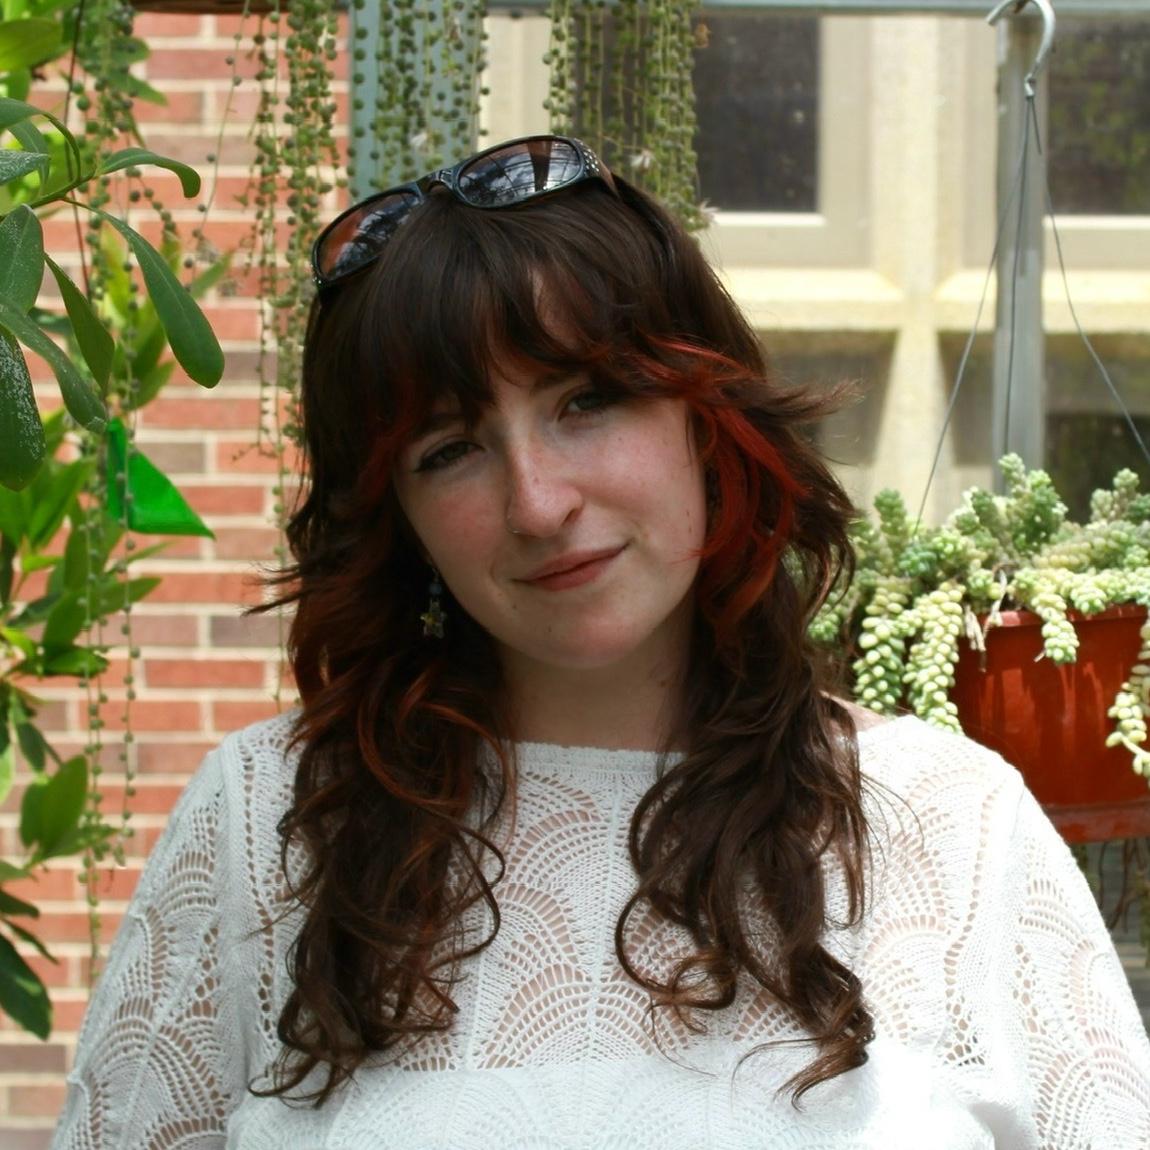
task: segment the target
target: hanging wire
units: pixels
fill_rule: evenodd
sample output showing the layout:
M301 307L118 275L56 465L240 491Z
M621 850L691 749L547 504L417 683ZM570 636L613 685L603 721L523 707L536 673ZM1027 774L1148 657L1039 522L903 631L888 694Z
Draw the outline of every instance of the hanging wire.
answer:
M1019 226L1021 226L1021 197L1024 190L1027 150L1025 136L1024 143L1017 161L1009 193L999 218L997 230L974 320L961 354L943 423L917 515L917 522L921 524L929 492L939 466L947 435L956 407L972 348L978 333L979 325L996 267L998 255L1015 200L1019 200ZM1010 350L1013 356L1013 339ZM1017 276L1017 251L1015 273Z
M1017 198L1016 234L1021 235L1026 200L1027 158L1032 137L1039 157L1044 155L1036 104L1034 82L1045 61L1042 52L1026 81L1026 109L1021 147L1010 191L1000 216L995 241L974 320L959 361L945 416L917 515L918 524L922 521L930 488L937 472L984 307L1008 220ZM1140 451L1150 465L1150 450L1139 431L1132 415L1105 366L1082 326L1073 303L1046 166L1044 161L1040 166L1046 212L1050 220L1065 297L1077 333L1116 403ZM1010 340L1008 353L1004 442L1009 443L1010 401L1014 379L1015 322L1017 302L1021 244L1016 244L1011 274L1010 293ZM1003 4L991 15L995 17L1007 6Z

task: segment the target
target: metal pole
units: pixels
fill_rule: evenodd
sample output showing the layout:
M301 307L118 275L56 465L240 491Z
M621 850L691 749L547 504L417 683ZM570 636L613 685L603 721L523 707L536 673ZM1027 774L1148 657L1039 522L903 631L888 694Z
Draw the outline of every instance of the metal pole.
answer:
M1035 124L1027 118L1035 115L1039 132L1045 137L1046 89L1042 77L1034 81L1034 97L1027 95L1028 78L1041 46L1043 27L1038 20L1017 16L1002 23L999 34L997 194L999 219L1006 217L997 257L997 296L992 403L992 444L995 461L1010 450L1020 455L1030 469L1044 465L1045 379L1042 289L1045 203L1044 182L1045 156L1039 153ZM1001 477L995 469L995 485L1001 487Z

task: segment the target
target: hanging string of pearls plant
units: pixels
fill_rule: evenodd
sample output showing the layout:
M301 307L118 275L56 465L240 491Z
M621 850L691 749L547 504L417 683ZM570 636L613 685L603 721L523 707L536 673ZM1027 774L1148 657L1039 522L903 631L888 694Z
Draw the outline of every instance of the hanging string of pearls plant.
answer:
M691 229L701 228L707 222L700 206L694 145L696 121L692 71L701 25L696 24L697 3L686 0L620 0L611 6L600 0L551 0L551 41L545 60L550 70L550 89L547 104L553 132L577 134L595 149L606 163L658 198Z

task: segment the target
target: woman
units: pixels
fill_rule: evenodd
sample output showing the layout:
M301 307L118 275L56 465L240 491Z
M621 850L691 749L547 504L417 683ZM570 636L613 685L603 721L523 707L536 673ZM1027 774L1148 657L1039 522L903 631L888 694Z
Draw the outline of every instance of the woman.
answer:
M191 782L149 866L90 1009L56 1146L138 1147L869 1147L1143 1147L1150 1143L1150 1048L1108 937L1070 855L1011 769L979 747L904 719L882 725L825 692L804 633L848 552L849 501L801 433L820 404L769 382L757 340L680 227L573 139L541 136L503 145L349 210L320 238L301 402L311 485L288 530L295 562L282 596L296 608L290 648L302 709L230 737Z

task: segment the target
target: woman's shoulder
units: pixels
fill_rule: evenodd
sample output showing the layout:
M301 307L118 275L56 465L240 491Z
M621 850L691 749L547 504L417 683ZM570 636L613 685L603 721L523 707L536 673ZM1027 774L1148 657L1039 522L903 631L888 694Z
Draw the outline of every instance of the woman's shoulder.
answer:
M903 795L958 791L1019 793L1024 788L1018 772L997 753L963 734L940 730L911 715L890 719L866 712L867 718L856 722L862 774L867 782Z

